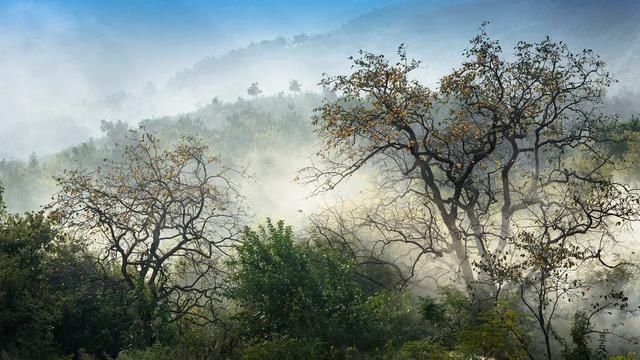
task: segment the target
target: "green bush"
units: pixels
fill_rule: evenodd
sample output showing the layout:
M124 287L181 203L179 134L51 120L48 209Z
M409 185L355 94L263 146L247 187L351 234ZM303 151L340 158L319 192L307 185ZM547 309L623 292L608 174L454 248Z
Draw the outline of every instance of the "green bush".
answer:
M583 311L579 311L574 314L574 318L570 333L573 345L572 349L568 350L567 354L565 354L565 358L569 360L588 360L592 358L592 354L588 342L588 335L591 329L588 315Z
M629 352L628 354L624 355L611 356L609 359L610 360L636 360L637 358L637 354L634 352Z
M159 343L155 343L155 344L147 348L143 349L135 349L125 350L120 353L117 358L119 360L173 360L177 358L176 353L170 348Z
M363 307L363 312L367 319L367 324L362 337L366 339L366 346L361 349L383 348L388 342L395 344L400 344L408 340L416 340L424 337L427 332L427 326L426 321L421 318L419 308L416 303L416 299L409 291L383 290L374 295L369 297Z
M305 360L324 359L328 357L326 350L327 345L316 339L312 340L297 339L284 336L285 337L277 337L273 339L255 342L244 348L242 352L242 360Z
M292 230L281 222L274 225L268 220L266 226L260 226L257 231L246 228L243 243L238 249L238 259L232 265L235 270L234 277L237 286L232 293L232 297L239 303L241 309L237 317L244 338L266 338L274 334L296 337L303 336L308 339L320 339L334 346L348 346L356 343L363 332L364 320L362 309L364 298L354 280L352 264L346 259L329 250L314 248L308 245L295 243Z
M121 281L109 268L101 267L83 244L71 240L57 229L55 218L46 216L41 212L18 215L5 213L0 194L0 353L3 349L12 357L28 359L52 359L59 355L68 355L81 348L92 354L115 356L128 342L127 336L131 322L137 315L129 306L129 296Z
M420 306L420 312L425 320L429 321L431 325L430 335L435 341L440 343L449 348L455 347L458 336L462 330L467 328L473 319L472 303L465 294L458 290L451 288L444 288L440 290L441 295L439 300L429 297L422 298Z
M396 356L395 359L400 360L446 360L455 359L447 349L440 345L432 343L426 340L420 340L416 341L410 341L403 344Z
M479 315L476 322L468 325L466 328L460 331L456 340L456 350L470 358L486 358L509 359L515 360L529 358L524 347L530 345L527 332L524 328L522 316L519 312L509 307L507 303L500 303L495 306L487 310Z

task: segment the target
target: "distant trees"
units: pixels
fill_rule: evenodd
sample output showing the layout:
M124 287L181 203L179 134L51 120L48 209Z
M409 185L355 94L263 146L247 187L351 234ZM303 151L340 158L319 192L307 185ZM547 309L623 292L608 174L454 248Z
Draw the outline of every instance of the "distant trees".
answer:
M247 94L250 96L257 97L260 93L261 95L262 91L259 87L259 85L257 82L253 82L247 90Z
M220 164L219 160L207 153L207 147L195 138L185 137L169 150L165 150L153 135L146 133L136 134L129 145L124 146L122 158L107 163L95 171L71 170L56 178L61 189L56 199L54 214L62 220L65 228L93 241L103 264L117 268L129 288L136 293L146 344L152 344L155 338L153 323L162 307L166 306L170 322L183 318L199 323L214 322L219 309L221 293L227 284L223 281L225 272L223 264L240 230L243 213L240 203L241 198L232 179L234 170Z
M108 142L108 145L112 146L119 145L123 145L127 142L129 135L129 128L128 124L120 120L114 122L103 120L101 120L100 124L100 128Z

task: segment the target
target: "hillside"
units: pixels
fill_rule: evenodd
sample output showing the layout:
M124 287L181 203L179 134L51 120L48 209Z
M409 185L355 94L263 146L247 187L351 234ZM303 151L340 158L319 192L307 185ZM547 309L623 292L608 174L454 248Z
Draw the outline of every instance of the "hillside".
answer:
M245 90L251 82L259 82L267 92L275 93L285 88L291 78L299 79L307 89L313 88L323 73L336 73L344 71L347 65L346 58L361 49L388 54L392 54L401 42L407 46L409 55L424 61L425 70L421 76L432 84L454 64L459 63L461 50L465 48L481 23L490 21L489 33L504 44L506 52L519 40L536 41L541 40L541 33L566 42L572 49L591 48L607 62L612 73L621 79L619 86L628 90L638 90L638 78L640 74L634 65L640 60L639 25L634 19L640 14L640 4L627 0L615 1L625 6L613 6L607 1L560 1L546 0L534 3L523 1L489 0L485 1L424 2L410 1L372 11L356 18L330 33L312 36L301 36L291 39L280 38L251 45L220 57L209 57L177 73L169 83L168 89L180 92L188 92L199 98L213 94L232 98L245 95Z
M640 14L640 4L631 0L601 1L566 1L544 0L538 2L497 0L459 0L455 1L401 1L393 5L378 8L357 16L334 30L322 33L272 38L241 47L229 52L193 59L190 65L182 69L170 70L159 79L149 79L129 88L110 90L106 96L93 95L87 91L77 92L73 101L55 101L51 97L29 99L35 103L21 109L31 114L28 119L22 119L19 113L4 123L4 136L0 146L0 157L26 159L32 152L48 155L100 135L100 120L123 121L134 126L142 119L185 114L207 105L215 97L228 102L247 96L247 88L256 81L265 95L287 93L289 81L295 79L301 83L303 91L319 91L317 84L323 73L334 74L347 72L349 66L348 57L357 53L360 49L392 55L401 43L406 44L409 56L423 60L424 69L415 74L431 86L460 60L462 51L484 21L490 21L488 32L504 44L505 54L518 40L539 41L547 34L558 40L564 41L573 49L592 48L609 64L608 68L619 81L609 93L616 97L614 110L627 116L637 111L636 99L640 86L640 74L636 65L640 59L639 26L635 20ZM15 112L9 107L7 114Z

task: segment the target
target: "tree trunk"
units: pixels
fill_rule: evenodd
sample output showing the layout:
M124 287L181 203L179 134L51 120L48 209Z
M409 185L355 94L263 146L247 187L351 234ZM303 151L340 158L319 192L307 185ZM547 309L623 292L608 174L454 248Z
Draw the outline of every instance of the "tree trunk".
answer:
M464 241L461 237L458 230L455 228L455 224L450 226L445 220L445 224L447 224L448 229L452 241L452 245L457 258L460 270L467 286L471 286L475 281L475 274L472 268L467 252L466 245Z

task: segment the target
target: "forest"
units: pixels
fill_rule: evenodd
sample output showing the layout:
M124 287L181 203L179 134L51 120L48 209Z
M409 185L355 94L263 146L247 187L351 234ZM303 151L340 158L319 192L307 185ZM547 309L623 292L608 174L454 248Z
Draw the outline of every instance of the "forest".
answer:
M413 76L425 66L401 44L395 53L382 54L360 51L348 59L344 73L323 75L318 92L309 90L295 78L276 95L264 95L259 82L248 83L246 96L227 102L216 97L193 112L141 120L137 126L121 121L102 120L100 136L48 155L0 161L0 359L532 359L635 359L640 347L639 245L634 228L640 217L640 117L615 115L607 92L615 81L603 59L591 50L578 50L548 37L503 48L484 24L463 50L463 59L431 87Z

